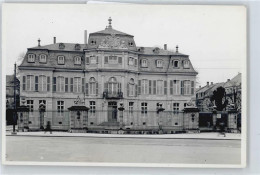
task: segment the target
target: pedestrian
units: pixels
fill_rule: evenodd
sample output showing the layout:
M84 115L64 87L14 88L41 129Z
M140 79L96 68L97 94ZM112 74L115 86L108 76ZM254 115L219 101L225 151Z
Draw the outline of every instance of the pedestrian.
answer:
M51 126L51 122L49 121L48 120L47 125L45 129L45 133L44 131L45 134L48 130L49 131L51 135L52 133Z
M221 122L219 123L220 127L220 132L223 136L224 134L224 137L226 137L225 130L224 122Z

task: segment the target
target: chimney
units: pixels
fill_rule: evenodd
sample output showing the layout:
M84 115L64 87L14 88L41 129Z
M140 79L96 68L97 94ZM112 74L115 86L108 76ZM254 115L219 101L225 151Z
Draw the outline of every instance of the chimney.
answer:
M167 44L164 44L164 50L167 50Z
M84 33L84 43L87 44L87 30L85 30Z
M211 82L211 85L213 85L213 82Z
M178 48L179 48L177 44L176 49L176 53L178 53Z
M42 46L40 44L41 41L39 37L38 42L38 47Z
M207 88L209 86L209 82L207 82Z
M56 44L56 37L53 37L53 44Z

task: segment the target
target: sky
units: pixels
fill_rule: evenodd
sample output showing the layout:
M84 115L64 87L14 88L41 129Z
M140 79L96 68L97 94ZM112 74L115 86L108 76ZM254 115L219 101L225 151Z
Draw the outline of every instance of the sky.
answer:
M84 29L90 33L102 30L108 25L108 18L112 17L112 25L114 29L133 35L137 46L152 47L162 47L165 43L171 49L175 50L177 44L179 47L179 52L188 55L194 68L198 71L197 82L197 87L206 85L207 82L224 82L234 77L240 72L244 71L246 56L246 9L242 6L197 6L188 5L184 6L180 5L143 5L85 4L71 5L73 4L61 4L57 5L51 4L4 4L3 9L3 59L5 63L5 71L7 75L12 74L15 61L19 65L21 62L21 56L25 54L28 48L37 46L39 37L41 40L41 45L53 44L53 37L56 37L57 42L72 43L84 43Z

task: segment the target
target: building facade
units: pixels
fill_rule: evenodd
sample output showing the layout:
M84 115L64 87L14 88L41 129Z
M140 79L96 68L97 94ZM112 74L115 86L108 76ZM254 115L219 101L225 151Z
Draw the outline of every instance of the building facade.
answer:
M37 47L28 48L26 55L22 63L19 67L21 96L21 104L26 105L29 107L31 117L35 116L39 108L40 104L44 104L47 117L52 118L53 123L67 123L70 121L65 120L67 109L74 105L79 101L85 106L89 107L88 118L88 123L89 127L97 128L119 122L120 111L118 111L119 104L123 104L124 110L122 114L124 117L124 125L130 127L152 127L158 124L157 113L157 108L164 108L169 114L162 121L168 126L181 126L181 121L172 117L173 112L177 113L184 109L185 105L193 97L195 97L195 81L197 73L194 69L188 55L179 53L176 46L176 52L167 50L167 45L164 45L164 50L157 47L137 47L133 36L113 29L110 17L108 26L103 30L98 32L90 33L88 38L85 30L85 44L57 43L54 37L54 43L46 46L41 46L39 39Z

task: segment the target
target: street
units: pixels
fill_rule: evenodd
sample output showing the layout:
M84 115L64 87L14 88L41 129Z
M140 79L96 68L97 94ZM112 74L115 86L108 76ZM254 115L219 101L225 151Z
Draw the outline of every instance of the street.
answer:
M114 163L118 162L123 163L174 163L203 164L240 164L241 156L241 140L225 140L191 139L175 139L123 138L108 138L74 137L41 137L19 136L6 136L6 161L30 161L53 162L109 162Z

